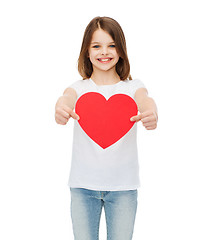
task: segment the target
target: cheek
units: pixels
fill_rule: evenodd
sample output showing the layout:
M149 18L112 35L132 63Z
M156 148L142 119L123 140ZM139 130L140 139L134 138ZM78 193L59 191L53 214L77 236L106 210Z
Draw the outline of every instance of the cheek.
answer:
M114 58L119 58L119 55L116 50L113 50L112 54L116 57Z
M96 56L95 52L91 51L89 51L89 55L88 55L91 62L95 60L95 56Z
M115 54L115 59L117 63L119 60L119 55L117 54Z

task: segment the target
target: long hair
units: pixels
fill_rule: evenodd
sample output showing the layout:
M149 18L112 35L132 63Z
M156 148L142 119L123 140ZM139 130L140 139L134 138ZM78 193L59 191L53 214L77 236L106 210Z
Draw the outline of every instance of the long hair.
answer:
M91 62L89 58L88 51L92 38L93 33L98 29L101 29L107 32L111 36L115 43L117 54L118 52L119 58L119 59L116 65L116 71L119 76L121 80L125 80L129 78L131 81L132 79L130 73L130 66L127 54L126 42L125 37L123 31L121 27L117 21L109 17L94 17L87 26L84 33L82 44L78 61L78 70L83 79L87 79L91 77L93 71L93 67Z

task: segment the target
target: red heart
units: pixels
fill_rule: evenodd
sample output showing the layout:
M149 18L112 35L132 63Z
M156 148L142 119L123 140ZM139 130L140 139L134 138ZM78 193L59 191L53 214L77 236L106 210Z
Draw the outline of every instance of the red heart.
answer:
M130 119L132 116L137 115L138 110L135 102L130 96L123 94L118 94L111 96L107 101L104 96L98 93L94 92L89 92L82 95L77 101L75 109L76 113L80 116L79 123L81 127L90 138L100 146L104 149L110 146L116 142L120 139L131 129L135 122L131 122Z

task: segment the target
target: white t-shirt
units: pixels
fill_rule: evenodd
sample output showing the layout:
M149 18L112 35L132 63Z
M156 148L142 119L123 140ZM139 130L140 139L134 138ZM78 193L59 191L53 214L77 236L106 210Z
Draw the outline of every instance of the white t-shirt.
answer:
M72 159L68 185L72 188L83 188L100 191L109 191L132 190L136 189L140 186L139 175L138 153L137 148L137 123L135 123L131 129L121 138L116 142L110 146L104 149L101 147L88 136L76 120L74 121ZM141 80L138 79L121 81L112 85L98 85L91 79L87 79L83 80L79 80L68 86L75 90L78 96L77 100L84 94L90 92L96 92L102 94L107 100L112 96L116 94L125 94L134 99L134 96L137 89L145 87Z

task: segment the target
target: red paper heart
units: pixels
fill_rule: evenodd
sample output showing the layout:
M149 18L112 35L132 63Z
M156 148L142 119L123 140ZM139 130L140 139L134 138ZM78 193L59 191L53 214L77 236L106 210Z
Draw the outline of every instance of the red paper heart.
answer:
M82 95L78 100L76 104L75 111L80 117L79 123L81 127L90 138L100 146L104 149L110 146L116 142L120 139L131 129L135 122L131 122L130 119L132 116L137 115L138 110L135 102L130 96L123 94L118 94L111 96L107 101L104 96L96 92L89 92Z

